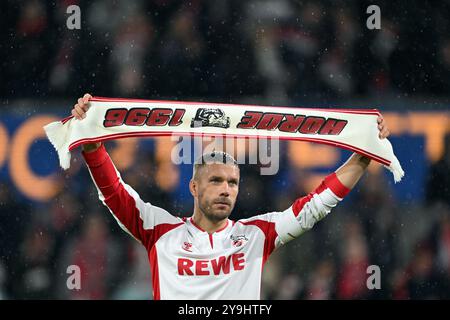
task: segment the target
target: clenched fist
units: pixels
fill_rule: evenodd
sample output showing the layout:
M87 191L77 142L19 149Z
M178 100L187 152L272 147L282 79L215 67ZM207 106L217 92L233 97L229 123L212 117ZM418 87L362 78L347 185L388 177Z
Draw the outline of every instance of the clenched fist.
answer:
M89 99L93 97L90 94L86 93L83 97L79 98L77 102L74 106L71 112L71 113L76 119L80 120L84 119L89 108ZM83 151L88 152L92 152L98 149L101 145L101 143L87 143L82 145L82 147Z

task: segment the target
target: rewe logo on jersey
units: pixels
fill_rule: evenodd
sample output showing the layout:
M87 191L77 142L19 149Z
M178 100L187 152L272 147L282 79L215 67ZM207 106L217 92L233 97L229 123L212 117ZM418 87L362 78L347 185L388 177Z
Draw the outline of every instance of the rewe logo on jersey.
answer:
M245 266L245 262L244 253L238 253L227 256L221 256L215 259L209 260L199 260L184 258L179 258L177 263L179 275L198 276L203 276L225 274L229 274L232 270L236 271L243 270Z

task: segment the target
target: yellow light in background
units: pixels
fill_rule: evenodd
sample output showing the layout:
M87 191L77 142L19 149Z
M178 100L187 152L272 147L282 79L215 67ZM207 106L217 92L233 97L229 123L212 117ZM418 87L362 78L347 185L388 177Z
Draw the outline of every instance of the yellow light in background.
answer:
M171 140L171 137L156 137L154 138L155 146L155 158L156 162L171 162L171 156L172 148L174 148L177 142Z
M179 171L178 167L173 165L172 163L165 162L159 164L157 170L155 179L157 183L160 188L166 191L171 191L177 187L179 183L179 177L180 179Z
M391 134L394 135L400 135L408 131L408 114L403 114L392 112L383 112L383 117L388 125Z
M53 198L60 190L62 186L57 181L54 174L45 177L36 175L32 170L29 163L29 151L34 141L41 138L46 138L43 126L51 122L60 120L53 116L42 115L32 117L22 124L17 130L12 141L11 148L9 166L10 175L16 187L29 198L40 201L47 201Z
M5 127L0 122L0 168L3 166L6 160L8 152L8 145L9 141L8 133Z
M136 160L136 156L138 140L137 138L127 138L125 139L121 139L115 140L116 143L114 148L110 151L111 158L116 166L117 170L125 170L132 166Z
M160 187L164 190L169 191L173 190L179 183L180 174L178 166L175 166L172 162L171 157L171 153L176 144L176 141L172 141L170 137L156 137L155 140L155 159L157 164L157 168L155 180L159 187Z
M438 161L443 156L444 150L444 142L445 136L450 130L450 118L449 113L417 112L409 114L408 121L409 119L409 132L412 134L425 136L425 149L427 158L434 162Z
M336 165L336 164L340 157L340 154L338 149L334 147L301 141L288 141L288 157L291 164L297 167L303 168L307 168L330 167Z
M432 162L436 162L442 157L444 150L444 143L445 135L450 132L450 114L447 112L411 112L407 113L385 112L383 115L388 124L391 135L400 135L405 134L416 135L425 137L425 149L426 157Z

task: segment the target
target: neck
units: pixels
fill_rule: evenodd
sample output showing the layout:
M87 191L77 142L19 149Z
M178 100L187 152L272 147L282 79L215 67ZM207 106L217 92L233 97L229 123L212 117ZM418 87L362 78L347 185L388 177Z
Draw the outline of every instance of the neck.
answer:
M216 221L212 221L209 219L203 214L197 210L195 210L192 219L195 224L196 225L203 230L211 234L223 228L227 225L228 221L228 217L222 220Z

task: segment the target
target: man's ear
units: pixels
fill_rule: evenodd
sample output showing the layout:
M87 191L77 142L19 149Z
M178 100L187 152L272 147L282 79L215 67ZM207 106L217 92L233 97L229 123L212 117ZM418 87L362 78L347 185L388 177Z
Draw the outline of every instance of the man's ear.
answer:
M193 179L191 179L189 185L189 189L192 196L195 197L197 196L197 182Z

